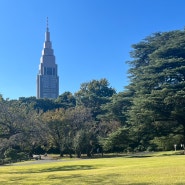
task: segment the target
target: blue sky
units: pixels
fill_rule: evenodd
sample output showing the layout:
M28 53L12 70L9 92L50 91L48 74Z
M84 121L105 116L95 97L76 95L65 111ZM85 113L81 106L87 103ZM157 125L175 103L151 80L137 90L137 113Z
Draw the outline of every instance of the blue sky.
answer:
M69 91L73 93L77 92L80 88L80 84L96 79L106 78L109 82L111 87L115 88L119 92L124 90L124 88L129 82L127 75L128 67L125 61L130 60L129 53L132 50L131 45L139 42L146 37L156 32L160 31L183 30L185 25L185 0L86 0L0 0L0 89L0 93L4 98L17 99L20 97L25 97L36 96L36 77L42 51L46 26L46 17L49 17L49 26L52 42L60 79L60 94Z

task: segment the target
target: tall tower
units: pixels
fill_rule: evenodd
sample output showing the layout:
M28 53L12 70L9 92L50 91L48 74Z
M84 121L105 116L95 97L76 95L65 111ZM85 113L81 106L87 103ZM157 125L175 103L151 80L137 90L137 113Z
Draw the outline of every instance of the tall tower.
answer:
M37 98L51 98L53 99L58 97L59 93L59 78L57 72L57 65L55 62L55 58L54 53L52 48L52 44L50 40L50 34L48 26L48 19L47 17L47 22L45 36L45 40L42 52L42 55L40 59L39 70L39 72L37 76Z

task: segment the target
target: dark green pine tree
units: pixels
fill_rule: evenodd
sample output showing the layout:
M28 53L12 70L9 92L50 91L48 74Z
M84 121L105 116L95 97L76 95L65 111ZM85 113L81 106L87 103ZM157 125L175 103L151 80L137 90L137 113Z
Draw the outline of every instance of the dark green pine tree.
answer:
M148 37L138 44L133 45L133 50L131 53L132 60L127 63L131 66L129 71L131 84L127 88L134 91L133 104L129 112L129 122L132 126L133 132L138 133L134 135L136 144L146 143L155 137L166 136L170 134L179 134L184 137L181 142L185 142L185 31L177 31L179 30L154 34Z

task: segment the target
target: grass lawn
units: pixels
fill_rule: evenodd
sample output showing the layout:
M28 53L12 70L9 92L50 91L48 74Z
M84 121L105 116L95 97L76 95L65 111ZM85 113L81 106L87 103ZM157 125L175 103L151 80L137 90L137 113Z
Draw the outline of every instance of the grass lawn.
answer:
M185 155L170 155L170 153L156 153L149 156L142 155L138 156L130 156L111 158L93 159L71 160L67 161L63 160L59 160L59 162L46 163L38 164L29 164L29 162L21 163L17 165L4 166L0 166L0 184L3 185L24 185L33 184L42 185L84 185L96 184L105 185L120 185L124 184L129 185L139 185L162 184L171 185L169 184L184 185L185 183Z

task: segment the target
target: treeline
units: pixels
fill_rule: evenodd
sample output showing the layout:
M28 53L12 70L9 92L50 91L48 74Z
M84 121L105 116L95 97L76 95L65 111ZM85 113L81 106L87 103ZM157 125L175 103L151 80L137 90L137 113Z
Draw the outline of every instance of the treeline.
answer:
M37 99L34 97L27 97L29 98L22 97L17 100L6 100L1 97L0 102L0 158L9 160L10 159L16 160L21 157L25 159L30 157L34 154L54 153L58 153L62 156L67 153L71 158L73 154L80 158L82 153L90 157L95 153L103 153L103 148L100 139L107 137L111 133L117 130L120 126L119 120L113 119L109 119L105 120L103 117L107 111L103 106L110 102L112 97L116 94L115 90L111 87L106 79L102 79L100 80L93 80L87 83L82 84L79 91L73 95L72 93L68 92L63 93L56 100L48 99Z
M17 100L5 100L1 96L0 103L0 159L15 158L25 158L35 153L59 153L62 157L64 154L80 156L85 153L89 158L95 153L112 152L137 151L172 150L176 144L177 148L184 147L185 139L185 31L178 30L174 31L153 34L140 42L132 46L131 56L134 60L128 61L130 68L128 72L130 80L130 82L123 92L117 93L110 85L106 79L94 80L82 84L79 91L74 94L67 92L60 95L56 100L44 99L37 99L33 97L26 98L22 97Z

